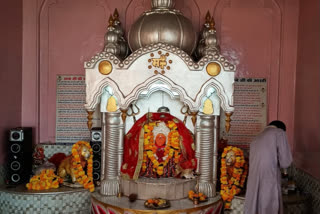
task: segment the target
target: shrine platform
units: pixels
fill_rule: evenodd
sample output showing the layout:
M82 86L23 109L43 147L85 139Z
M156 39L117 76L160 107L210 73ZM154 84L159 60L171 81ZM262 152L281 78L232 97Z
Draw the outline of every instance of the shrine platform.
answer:
M95 214L102 213L109 213L120 214L124 213L129 214L180 214L184 213L197 214L203 213L212 214L217 214L221 213L223 207L223 203L220 195L208 199L208 201L201 203L195 206L192 201L188 199L174 200L170 200L170 207L163 209L158 209L158 210L147 208L144 205L145 200L137 200L134 202L130 202L127 196L120 197L110 196L104 196L96 192L92 194L92 202L93 210Z
M147 178L140 178L136 180L129 180L121 179L121 186L122 192L125 196L129 196L131 194L136 194L139 199L145 200L151 198L155 198L160 197L169 200L176 200L188 197L188 191L193 189L196 185L196 179L186 179L164 178L159 179Z

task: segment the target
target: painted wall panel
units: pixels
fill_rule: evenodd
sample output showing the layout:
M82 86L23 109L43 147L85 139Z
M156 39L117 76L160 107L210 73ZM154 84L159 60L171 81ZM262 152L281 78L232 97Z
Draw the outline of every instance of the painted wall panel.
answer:
M267 78L268 86L268 121L278 118L278 110L279 102L278 98L279 88L279 75L281 71L280 63L281 55L280 49L284 45L281 43L282 23L282 10L276 2L272 1L245 1L219 1L215 9L215 14L220 23L217 26L220 37L221 50L223 54L227 56L233 63L237 65L236 77L250 77ZM284 99L280 102L286 102ZM291 121L285 121L287 124ZM290 110L293 112L293 108Z
M320 27L320 17L319 12L320 2L316 0L311 0L309 1L300 1L299 31L296 80L295 123L295 133L294 150L295 162L298 168L302 169L313 176L319 179L320 177L320 94Z
M98 52L103 49L104 39L104 35L107 25L108 16L111 12L106 4L99 1L83 0L71 0L67 1L60 1L45 5L42 9L40 16L41 21L40 28L40 87L41 91L40 100L40 142L45 142L47 141L54 142L55 138L56 98L56 75L73 74L84 74L83 64L85 60L89 59Z
M21 126L21 107L22 90L21 92L22 74L21 70L22 64L22 0L13 0L11 1L4 1L1 5L0 20L1 31L0 38L0 62L1 66L0 77L0 95L1 99L0 124L0 166L4 163L6 151L7 150L8 134L9 129Z

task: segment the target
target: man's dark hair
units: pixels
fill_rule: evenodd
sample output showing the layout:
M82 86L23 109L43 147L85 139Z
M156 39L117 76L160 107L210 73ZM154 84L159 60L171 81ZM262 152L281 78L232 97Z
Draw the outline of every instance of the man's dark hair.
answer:
M286 126L283 122L278 120L275 120L269 123L269 125L271 125L276 126L276 127L281 129L285 131L286 131Z

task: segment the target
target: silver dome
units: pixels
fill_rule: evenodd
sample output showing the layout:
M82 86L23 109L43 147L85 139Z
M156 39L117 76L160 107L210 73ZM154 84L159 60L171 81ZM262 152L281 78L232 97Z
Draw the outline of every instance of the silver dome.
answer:
M159 42L176 46L188 53L190 56L194 50L196 46L197 39L196 38L196 33L193 29L191 21L182 15L179 11L171 9L174 4L174 0L152 0L152 10L144 12L132 26L130 30L128 35L128 39L129 45L132 51L134 51L142 47Z

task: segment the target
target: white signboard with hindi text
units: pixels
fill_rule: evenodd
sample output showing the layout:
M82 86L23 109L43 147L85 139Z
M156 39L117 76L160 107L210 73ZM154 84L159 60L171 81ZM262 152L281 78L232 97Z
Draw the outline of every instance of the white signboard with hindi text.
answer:
M225 117L224 112L221 116L220 138L226 137L228 141L228 144L235 145L241 147L247 148L249 144L257 134L263 130L266 125L267 121L267 83L266 79L262 78L236 78L234 88L234 104L235 110L231 118L231 128L228 134L225 130Z
M58 75L56 84L57 88L56 97L56 143L74 143L78 141L90 141L90 132L87 126L87 113L84 107L85 101L85 75ZM95 113L93 117L93 127L97 126L100 127L99 109Z

